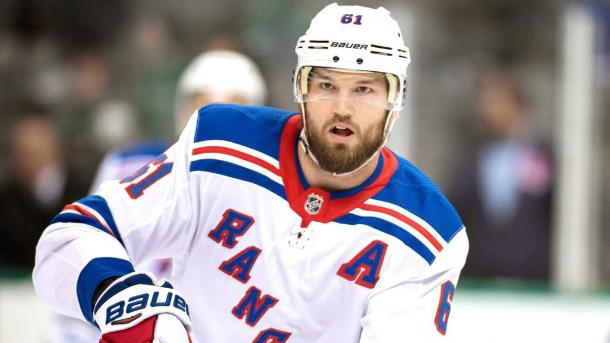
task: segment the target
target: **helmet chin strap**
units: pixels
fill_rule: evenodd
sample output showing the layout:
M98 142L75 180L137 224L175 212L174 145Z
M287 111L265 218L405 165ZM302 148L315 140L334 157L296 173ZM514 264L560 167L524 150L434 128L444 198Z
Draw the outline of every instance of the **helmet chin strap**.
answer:
M382 143L370 157L358 167L351 171L343 173L337 173L329 171L323 168L314 154L309 147L306 131L307 130L306 117L305 119L306 114L305 107L303 102L299 102L303 116L303 128L298 138L300 143L303 148L306 155L310 157L313 162L322 170L334 176L344 177L345 176L350 176L356 173L366 166L372 159L376 157L381 149L385 146L389 136L389 134L394 124L396 116L394 115L394 111L389 110L387 114L384 126L384 138Z

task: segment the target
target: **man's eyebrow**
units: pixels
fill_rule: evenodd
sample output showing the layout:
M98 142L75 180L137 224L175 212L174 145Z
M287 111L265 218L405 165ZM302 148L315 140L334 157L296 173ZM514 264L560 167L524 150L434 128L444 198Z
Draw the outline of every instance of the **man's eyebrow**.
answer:
M312 76L316 77L328 80L333 79L327 75L322 74L317 72L313 72L312 70L311 75L314 75Z
M370 78L362 79L356 81L357 83L366 84L379 83L383 83L384 81L382 78L378 77L374 77Z
M370 84L379 82L383 83L384 82L383 77L379 76L374 76L372 77L365 77L356 80L356 83L363 84ZM341 79L342 77L343 76L333 77L331 75L325 74L318 72L311 72L311 74L315 77L317 77L326 80L330 80Z

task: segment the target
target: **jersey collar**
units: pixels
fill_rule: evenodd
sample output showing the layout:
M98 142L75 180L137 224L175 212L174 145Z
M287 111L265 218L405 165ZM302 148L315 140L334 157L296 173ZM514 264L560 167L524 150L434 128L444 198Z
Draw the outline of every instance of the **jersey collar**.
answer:
M354 188L339 192L330 192L308 185L303 175L297 155L299 133L302 128L302 117L299 113L289 118L283 130L280 145L280 172L286 192L287 199L291 208L302 218L301 227L307 227L313 221L327 223L346 214L352 210L358 207L381 190L389 181L397 167L397 159L390 150L385 147L381 150L379 163L372 175L360 185Z

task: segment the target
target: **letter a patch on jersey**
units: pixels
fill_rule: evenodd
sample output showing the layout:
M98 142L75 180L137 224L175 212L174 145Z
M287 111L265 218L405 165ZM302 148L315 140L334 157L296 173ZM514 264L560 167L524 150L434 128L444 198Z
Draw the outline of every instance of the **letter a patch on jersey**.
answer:
M242 283L246 283L250 278L250 272L260 253L261 249L252 246L245 249L230 259L221 263L219 269Z
M379 279L379 274L387 248L387 244L379 240L375 240L370 243L353 258L349 262L342 264L337 273L340 276L350 281L354 281L357 284L367 288L374 288L376 283Z
M269 309L273 307L279 300L269 295L265 295L261 297L261 291L252 285L248 290L238 305L233 308L232 312L237 318L242 319L246 316L246 323L252 327L256 325L257 323Z
M209 232L208 237L218 243L222 243L223 247L232 248L239 242L235 238L245 234L254 222L255 220L250 216L228 208L224 213L221 221L214 229Z

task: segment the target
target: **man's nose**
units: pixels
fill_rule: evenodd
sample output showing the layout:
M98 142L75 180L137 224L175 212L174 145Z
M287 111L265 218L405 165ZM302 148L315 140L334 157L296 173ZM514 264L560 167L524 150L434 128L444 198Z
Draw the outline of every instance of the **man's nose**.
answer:
M340 96L334 101L333 108L333 112L338 115L343 116L350 116L354 114L355 109L353 100L346 96Z

